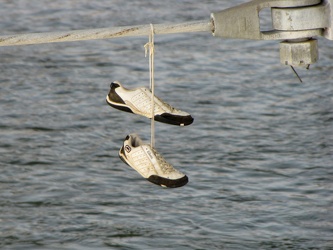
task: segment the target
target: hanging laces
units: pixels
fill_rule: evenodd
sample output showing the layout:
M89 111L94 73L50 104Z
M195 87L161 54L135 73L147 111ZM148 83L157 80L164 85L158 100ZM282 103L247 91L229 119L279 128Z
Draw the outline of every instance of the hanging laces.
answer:
M154 28L153 24L150 24L151 31L149 37L149 42L144 45L145 51L145 57L146 57L148 53L148 48L149 50L149 63L150 83L150 89L152 94L151 99L151 125L151 147L155 147L155 128L154 124L155 120L154 119L155 112L155 107L154 96L155 98L154 89L154 32Z

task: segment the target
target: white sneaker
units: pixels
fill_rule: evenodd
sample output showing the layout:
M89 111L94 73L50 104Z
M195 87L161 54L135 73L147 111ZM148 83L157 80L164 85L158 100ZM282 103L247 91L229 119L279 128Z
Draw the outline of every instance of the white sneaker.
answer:
M128 112L141 115L152 119L151 104L151 100L152 94L150 90L144 87L132 89L132 90L125 88L117 81L111 83L109 93L106 98L106 102L111 106L117 109ZM154 99L154 119L157 121L170 124L184 126L189 125L194 121L191 115L183 111L175 109L170 105L162 101L162 100L155 96Z
M188 177L176 169L171 165L153 148L148 144L144 144L140 138L135 134L129 134L126 138L119 152L119 157L128 165L138 172L142 176L149 181L155 184L166 187L173 188L179 187L183 186L188 183Z

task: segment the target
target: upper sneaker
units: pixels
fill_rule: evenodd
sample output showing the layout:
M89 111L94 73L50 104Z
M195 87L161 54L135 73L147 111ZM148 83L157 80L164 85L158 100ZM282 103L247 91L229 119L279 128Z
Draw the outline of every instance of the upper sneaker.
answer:
M127 164L138 172L142 176L149 181L155 184L166 187L173 188L179 187L183 186L188 183L188 177L184 174L177 170L170 164L153 148L148 144L144 144L140 138L135 134L129 134L126 138L119 152L119 157Z
M150 90L144 87L132 89L127 89L122 86L120 82L115 81L111 83L109 93L106 98L106 102L111 106L117 109L128 112L141 115L152 119L152 101L151 103L152 94ZM164 102L160 99L154 95L154 119L157 121L170 124L183 126L191 124L194 121L191 115L183 111L176 109L170 105Z

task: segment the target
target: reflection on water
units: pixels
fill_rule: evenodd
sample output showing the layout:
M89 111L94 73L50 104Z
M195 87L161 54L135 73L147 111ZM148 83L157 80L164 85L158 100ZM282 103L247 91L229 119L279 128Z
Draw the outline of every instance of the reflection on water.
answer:
M298 70L305 83L300 84L289 68L279 65L278 44L274 42L265 42L217 39L205 33L156 36L155 74L156 94L174 106L191 113L195 120L190 127L177 127L156 123L156 147L169 162L189 176L190 182L183 188L169 190L152 185L119 160L118 151L126 135L135 132L148 142L150 121L144 118L112 109L104 102L111 81L118 80L130 87L149 86L148 59L144 57L143 46L149 38L135 38L0 48L1 57L0 64L0 156L0 246L5 249L259 249L331 249L333 245L332 180L333 130L333 91L330 68L332 43L320 39L320 61L309 70ZM201 20L209 17L209 13L241 2L232 3L217 1L196 2L184 1L150 2L134 1L124 3L119 1L46 1L41 4L34 0L27 2L16 0L1 3L1 34L93 28L123 25Z

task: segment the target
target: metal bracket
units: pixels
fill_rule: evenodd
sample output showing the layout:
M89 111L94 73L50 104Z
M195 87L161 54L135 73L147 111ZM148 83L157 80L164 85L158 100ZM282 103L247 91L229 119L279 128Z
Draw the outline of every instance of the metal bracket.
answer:
M218 12L210 14L213 26L213 35L217 37L243 39L268 40L285 40L280 45L280 53L281 63L285 65L307 67L318 60L318 55L317 40L312 38L318 36L323 36L328 39L333 40L333 32L332 28L333 17L333 0L255 0ZM260 21L259 12L265 8L271 8L271 13L273 30L267 31L260 30Z
M329 16L328 17L327 19L328 25L325 27L324 32L324 37L330 40L333 40L333 0L324 0L323 3L326 7L326 10L325 15Z
M333 1L329 0L324 0L320 4L308 7L288 8L271 8L273 28L277 30L290 31L295 31L319 29L323 31L321 35L330 40L333 40L332 23L332 10Z
M214 26L213 35L218 37L247 39L268 40L293 39L316 36L322 34L322 31L318 30L307 29L295 31L273 30L264 32L260 30L260 25L259 12L265 8L290 8L310 6L320 4L321 0L292 0L294 1L286 0L256 0L215 13L210 14Z

